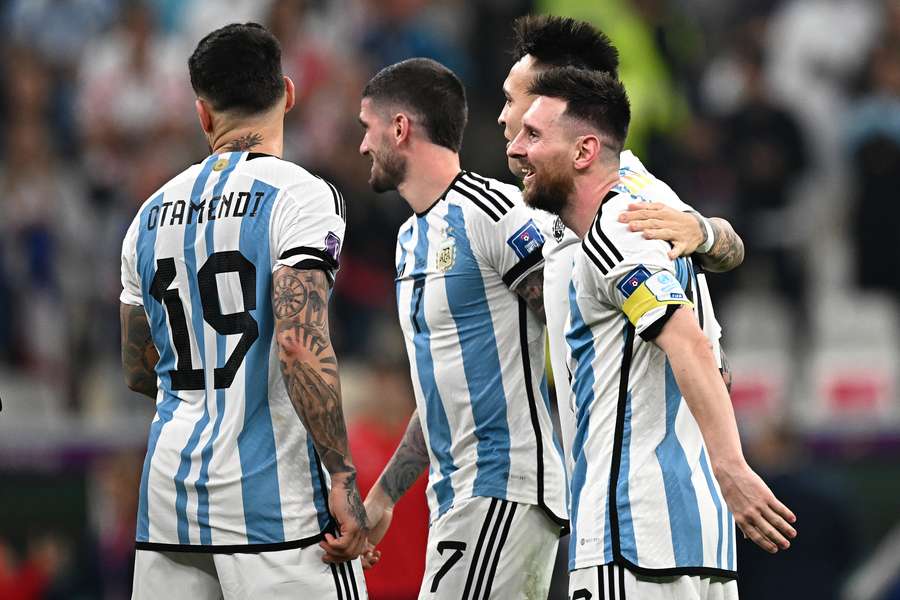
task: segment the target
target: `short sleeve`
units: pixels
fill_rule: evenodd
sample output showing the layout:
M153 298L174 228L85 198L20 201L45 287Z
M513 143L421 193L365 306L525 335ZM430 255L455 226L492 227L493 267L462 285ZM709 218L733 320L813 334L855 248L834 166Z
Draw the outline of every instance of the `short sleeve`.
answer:
M274 261L273 270L283 266L305 269L318 269L324 271L332 283L339 268L340 251L345 237L344 204L342 196L333 185L319 178L312 178L287 188L273 211L271 236Z
M543 248L545 239L538 221L539 217L533 210L524 205L519 196L496 223L485 218L476 229L473 244L487 263L500 275L508 288L514 289L524 277L543 266Z
M129 305L140 306L144 304L140 281L137 271L137 262L136 249L140 218L139 214L132 222L123 240L121 258L121 277L122 291L120 295L120 302Z
M627 200L620 196L607 203L582 242L582 248L588 260L585 276L603 300L621 310L642 338L649 341L654 339L677 308L682 305L692 306L684 286L679 278L680 270L667 255L667 243L657 240L645 240L640 233L628 231L627 225L619 223L617 219L619 212L627 206Z

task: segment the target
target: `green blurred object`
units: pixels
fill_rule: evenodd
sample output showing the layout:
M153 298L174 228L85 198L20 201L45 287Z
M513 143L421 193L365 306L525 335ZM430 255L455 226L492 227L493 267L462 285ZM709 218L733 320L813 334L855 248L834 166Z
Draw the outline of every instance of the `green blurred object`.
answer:
M609 36L619 51L620 59L619 75L626 88L631 104L632 117L626 146L639 156L645 155L649 136L654 132L670 132L689 115L687 102L673 83L672 76L655 44L652 30L644 21L628 0L608 0L596 1L574 0L538 0L536 6L539 12L574 18L589 22Z

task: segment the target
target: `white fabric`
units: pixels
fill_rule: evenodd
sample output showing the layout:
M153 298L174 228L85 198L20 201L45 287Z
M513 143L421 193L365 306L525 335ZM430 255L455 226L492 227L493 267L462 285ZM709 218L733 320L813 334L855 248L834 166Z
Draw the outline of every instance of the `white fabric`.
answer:
M357 560L337 566L328 565L321 560L323 552L316 544L306 548L257 553L222 554L136 550L132 600L248 600L263 598L275 600L293 600L297 598L313 598L317 600L366 600L367 594L361 563Z
M488 498L470 498L454 506L431 525L427 548L425 573L419 596L419 600L473 600L477 599L518 600L547 598L559 539L559 527L549 519L544 511L535 506Z
M705 576L648 577L637 575L620 566L611 564L577 570L569 573L569 600L739 600L737 581Z

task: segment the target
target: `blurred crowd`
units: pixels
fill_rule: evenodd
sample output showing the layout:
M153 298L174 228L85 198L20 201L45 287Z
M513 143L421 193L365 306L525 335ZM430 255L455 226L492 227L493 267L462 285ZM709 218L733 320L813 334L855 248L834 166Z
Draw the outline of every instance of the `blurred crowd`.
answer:
M48 400L41 410L102 423L112 414L135 413L148 423L153 407L128 395L119 375L118 297L120 240L140 204L168 179L209 152L196 121L185 61L204 34L231 21L256 21L266 24L282 42L284 69L297 85L298 103L287 119L285 157L338 184L348 203L348 233L333 301L333 339L343 362L355 442L370 459L373 480L400 435L412 403L394 306L393 265L396 230L410 210L396 195L375 196L367 187L368 162L359 156L358 94L377 69L410 56L433 57L454 69L467 85L471 113L462 155L467 168L511 182L498 125L513 17L536 10L587 19L608 33L621 52L621 75L631 98L634 116L628 146L701 213L728 218L746 242L746 262L737 272L709 278L730 346L752 358L761 331L778 334L790 382L817 355L829 371L829 352L852 346L850 339L828 337L834 321L869 312L886 348L893 350L900 283L900 248L893 239L900 208L894 195L900 187L900 0L109 0L0 0L0 343L0 385L25 390L39 385ZM5 544L0 528L0 598L31 598L51 588L68 561L87 555L104 557L92 565L95 585L71 584L88 597L126 597L132 536L135 464L143 438L112 459L100 451L80 462L89 483L74 484L89 512L108 502L77 536L59 540L49 531L28 532L29 543ZM772 448L794 447L777 410L774 429L757 423L758 460L771 459ZM803 502L820 505L823 524L841 513L841 500L823 504L815 488L791 480ZM882 397L855 379L830 388L839 401ZM887 375L888 415L898 404L890 380L899 357L877 349ZM846 553L826 559L837 581L851 565ZM756 396L759 385L746 379L734 398ZM384 408L384 394L394 399L390 410ZM391 390L373 398L370 389ZM381 597L404 597L396 590Z

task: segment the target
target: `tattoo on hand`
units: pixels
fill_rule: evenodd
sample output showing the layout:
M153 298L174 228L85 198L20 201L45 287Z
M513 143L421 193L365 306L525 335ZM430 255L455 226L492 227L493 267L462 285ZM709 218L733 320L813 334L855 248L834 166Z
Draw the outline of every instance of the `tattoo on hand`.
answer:
M362 528L368 529L368 517L356 483L357 476L355 470L346 478L345 487L347 505L353 517Z
M124 305L120 308L122 357L122 362L128 386L135 391L153 398L157 396L157 379L155 369L159 356L153 341L149 324L143 307Z
M276 322L276 332L281 370L288 394L297 413L311 437L325 468L331 473L355 473L347 444L347 433L342 408L336 358L331 346L327 320L327 280L323 271L300 271L289 268L281 268L274 274L272 299Z
M381 486L394 504L398 501L420 476L429 463L429 455L417 411L411 418L401 443L395 452L381 479Z
M714 231L715 241L709 252L703 255L699 255L702 266L711 272L723 272L732 270L741 264L744 258L744 245L741 239L727 222L713 217L710 221Z
M244 151L249 150L262 143L262 136L258 133L249 133L230 142L225 148L228 151Z
M546 323L543 286L544 280L543 273L543 269L537 269L523 278L514 290L520 297L524 299L529 307L542 323Z

